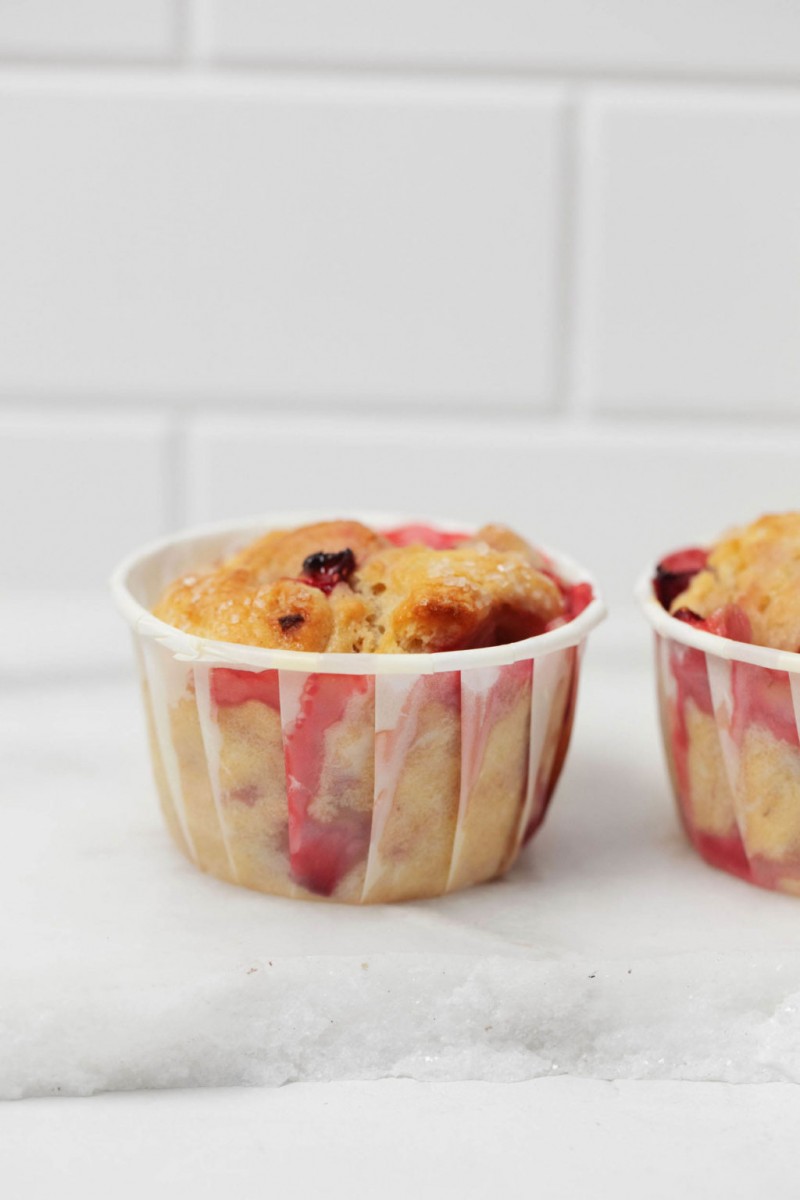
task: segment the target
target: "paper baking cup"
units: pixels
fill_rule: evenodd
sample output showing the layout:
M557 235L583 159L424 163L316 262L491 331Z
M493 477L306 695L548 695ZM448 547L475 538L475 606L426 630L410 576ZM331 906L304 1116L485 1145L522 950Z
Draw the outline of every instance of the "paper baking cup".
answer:
M605 612L592 577L559 554L551 554L554 568L566 583L590 582L595 598L578 617L554 631L505 646L434 654L322 654L241 646L192 636L157 620L149 610L170 582L186 572L205 570L267 531L324 519L317 513L288 513L196 530L146 547L122 562L110 582L118 607L132 627L142 682L156 783L168 829L183 852L203 870L230 882L284 896L366 903L435 896L503 874L542 821L566 754L573 717L581 652L587 634ZM391 528L420 519L368 513L361 518L375 528ZM425 522L451 532L471 532L454 522Z
M708 863L763 887L800 895L800 654L737 642L695 628L669 615L653 593L654 567L641 579L636 592L656 636L656 664L660 717L667 762L682 821L691 842Z

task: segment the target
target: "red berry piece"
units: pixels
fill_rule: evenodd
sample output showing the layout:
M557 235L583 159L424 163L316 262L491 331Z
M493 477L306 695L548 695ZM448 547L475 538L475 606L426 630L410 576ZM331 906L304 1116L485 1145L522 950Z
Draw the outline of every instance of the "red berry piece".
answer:
M218 707L231 707L251 701L258 701L280 712L279 689L279 672L275 670L256 672L219 667L212 670L210 676L210 682L212 700Z
M752 643L752 630L748 616L739 606L731 604L716 609L706 619L687 607L676 610L672 615L676 618L694 627L728 639L746 643Z
M708 616L707 625L709 631L723 637L740 642L752 643L752 630L750 621L746 613L738 605L730 604L717 609Z
M454 548L466 540L469 535L461 533L447 533L422 524L412 524L385 531L384 535L394 546L403 547L420 543L430 548L439 550Z
M664 558L658 565L653 583L656 596L664 608L668 610L673 602L688 586L694 576L707 565L707 551L701 548L688 548L673 553Z
M305 617L299 613L293 613L281 616L278 619L280 627L283 632L287 632L295 628L304 623Z
M587 581L564 588L564 597L568 620L573 619L586 609L594 598L592 586Z
M709 627L705 619L695 612L687 607L684 607L677 610L672 614L674 618L682 621L696 628L708 631Z
M350 577L356 566L355 556L351 549L347 548L337 552L317 552L306 557L303 563L303 581L321 590L328 596L336 585Z

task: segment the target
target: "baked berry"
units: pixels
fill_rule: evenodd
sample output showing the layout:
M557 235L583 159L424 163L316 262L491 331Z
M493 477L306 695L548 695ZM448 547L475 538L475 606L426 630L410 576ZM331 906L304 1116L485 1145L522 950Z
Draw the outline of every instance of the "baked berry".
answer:
M585 610L593 600L594 596L591 584L584 582L562 588L565 601L568 619L573 619Z
M680 608L672 614L675 618L697 628L731 640L747 643L752 643L752 631L750 622L746 614L739 606L731 604L716 609L706 618L687 607Z
M750 620L742 608L735 604L729 604L712 611L707 620L707 627L710 632L729 639L746 643L752 643L752 629Z
M304 615L300 613L294 613L285 615L279 617L278 620L280 627L283 632L287 632L303 623L305 619Z
M322 590L327 596L337 584L349 578L355 569L356 563L352 549L347 548L337 552L328 552L320 551L307 556L303 563L303 581Z
M659 601L665 609L669 610L674 601L688 586L694 576L704 569L707 563L707 551L701 548L689 548L670 554L658 564L654 581L654 590Z
M423 524L410 524L384 532L384 536L396 547L404 547L419 544L425 545L433 549L450 549L459 545L468 539L469 535L461 533L448 533Z
M673 617L696 628L704 630L708 630L708 626L706 620L699 614L687 607L682 607L672 614Z

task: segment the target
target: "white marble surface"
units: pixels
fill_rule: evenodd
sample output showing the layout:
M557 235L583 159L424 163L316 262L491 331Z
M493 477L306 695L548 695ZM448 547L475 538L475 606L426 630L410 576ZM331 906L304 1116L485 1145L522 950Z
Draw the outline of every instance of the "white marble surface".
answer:
M432 903L362 909L300 904L253 894L202 876L180 857L162 831L149 778L138 700L132 680L16 685L3 693L0 711L4 761L3 836L0 840L0 935L10 975L0 994L0 1091L4 1097L85 1094L101 1091L409 1076L421 1080L520 1080L563 1073L598 1078L758 1081L800 1080L800 949L796 938L800 902L754 889L705 867L685 845L673 813L657 738L649 673L593 664L590 652L570 763L546 827L507 880Z
M98 1095L88 1099L32 1100L0 1107L3 1179L7 1195L17 1197L154 1198L190 1195L197 1200L231 1196L246 1200L285 1195L310 1200L378 1196L385 1200L472 1198L591 1200L751 1200L754 1196L788 1200L797 1198L797 1125L800 1118L800 1089L788 1084L738 1086L673 1082L609 1082L561 1077L513 1084L421 1084L408 1080L293 1085L278 1089L214 1089Z

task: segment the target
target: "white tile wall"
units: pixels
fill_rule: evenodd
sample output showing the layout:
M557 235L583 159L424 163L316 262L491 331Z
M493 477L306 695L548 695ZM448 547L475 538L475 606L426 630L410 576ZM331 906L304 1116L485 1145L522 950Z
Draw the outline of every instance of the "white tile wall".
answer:
M324 508L346 515L348 510L369 509L440 515L481 522L494 519L512 523L534 538L573 555L596 573L613 607L629 607L633 585L644 567L669 550L712 537L733 523L749 520L763 510L799 507L800 433L758 434L745 427L722 432L705 424L688 432L659 426L643 432L619 425L600 431L514 421L466 424L436 418L420 428L407 421L231 419L200 419L190 434L188 464L189 519L198 522L289 508Z
M794 73L800 69L800 8L790 0L608 0L409 0L399 4L392 0L214 0L215 43L222 58L282 62L353 63L546 68L570 70L615 69L640 71Z
M81 58L106 57L127 59L162 58L176 53L179 24L178 11L179 0L68 0L3 0L0 4L0 58Z
M101 587L119 558L142 541L154 538L163 532L167 516L168 470L166 460L167 424L162 418L151 416L108 418L100 414L38 415L10 412L0 414L0 511L3 515L2 553L0 557L0 591L32 587L52 591Z
M252 84L80 84L0 86L0 158L16 186L0 191L0 322L8 338L0 364L0 393L149 395L196 400L398 399L475 400L545 406L551 399L558 104L549 91L425 88Z
M103 673L130 669L130 644L124 623L111 606L105 581L124 554L163 533L174 515L169 423L163 417L116 414L112 419L101 412L31 413L13 409L0 412L0 550L0 625L4 631L0 659L0 685L16 686L39 677Z
M587 404L612 411L697 413L798 413L800 386L800 97L759 97L653 94L627 90L592 101L586 113L582 325L576 356L580 395Z
M0 565L0 620L16 631L27 614L36 639L15 638L0 662L28 670L32 645L49 629L57 663L74 672L86 660L88 613L109 612L101 584L117 556L166 527L284 505L431 510L477 520L496 515L569 550L595 568L622 619L621 645L631 645L630 587L643 559L771 507L799 507L800 404L800 6L780 0L607 0L469 2L357 0L75 0L5 0L0 10L0 499L7 518ZM118 630L109 625L98 652L105 665Z

